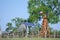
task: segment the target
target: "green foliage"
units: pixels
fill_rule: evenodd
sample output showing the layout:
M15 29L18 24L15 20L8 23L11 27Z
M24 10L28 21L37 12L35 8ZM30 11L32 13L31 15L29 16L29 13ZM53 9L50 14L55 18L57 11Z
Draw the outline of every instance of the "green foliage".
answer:
M21 22L19 18L15 18L11 20L13 21L11 22L14 22L15 26L18 27L19 27Z
M10 21L12 22L8 22L7 25L6 31L10 31L17 32L17 28L19 28L22 22L26 22L27 20L17 17L15 18L14 18Z
M30 15L28 20L30 21L28 22L34 22L39 20L40 18L39 17L44 15L45 13L47 16L48 22L50 23L54 23L54 24L58 22L59 22L60 18L59 20L60 11L59 13L60 9L60 6L58 2L58 0L29 0L28 3L28 11ZM42 14L38 13L41 11L44 13Z
M7 25L8 27L12 27L12 23L8 22Z
M48 22L54 24L59 22L59 16L57 16L52 12L51 11L48 15Z
M56 32L58 33L59 36L60 34L60 30Z
M54 35L54 31L53 28L50 27L49 30L50 28L50 34L53 35Z
M10 23L9 21L6 26L7 26L6 31L10 32L13 28L12 25L11 21Z

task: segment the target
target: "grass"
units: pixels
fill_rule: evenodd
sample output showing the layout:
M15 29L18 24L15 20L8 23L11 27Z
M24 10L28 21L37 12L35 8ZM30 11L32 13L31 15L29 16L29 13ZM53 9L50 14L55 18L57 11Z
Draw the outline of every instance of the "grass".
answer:
M1 38L0 40L60 40L60 38Z

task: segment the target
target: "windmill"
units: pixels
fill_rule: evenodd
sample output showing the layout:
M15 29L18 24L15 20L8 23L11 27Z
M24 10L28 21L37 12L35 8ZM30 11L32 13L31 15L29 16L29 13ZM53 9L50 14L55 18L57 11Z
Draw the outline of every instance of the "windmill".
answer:
M50 30L48 26L47 15L45 14L41 17L43 18L42 25L40 33L40 36L44 37L47 38L45 37L50 37ZM41 10L40 14L42 15L43 13Z

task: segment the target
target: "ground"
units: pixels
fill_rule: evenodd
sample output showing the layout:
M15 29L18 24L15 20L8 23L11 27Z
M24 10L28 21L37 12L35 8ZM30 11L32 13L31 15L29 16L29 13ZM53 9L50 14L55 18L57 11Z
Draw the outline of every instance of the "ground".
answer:
M0 40L60 40L60 38L0 38Z

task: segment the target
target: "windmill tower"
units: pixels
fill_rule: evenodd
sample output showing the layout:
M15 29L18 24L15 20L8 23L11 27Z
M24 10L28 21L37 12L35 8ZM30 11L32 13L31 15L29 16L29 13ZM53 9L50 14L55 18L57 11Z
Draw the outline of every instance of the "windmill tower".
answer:
M44 38L49 37L50 37L50 30L48 26L48 19L46 14L44 14L42 18L43 18L42 25L40 33L41 38L42 37L46 37ZM43 12L40 12L41 15Z

